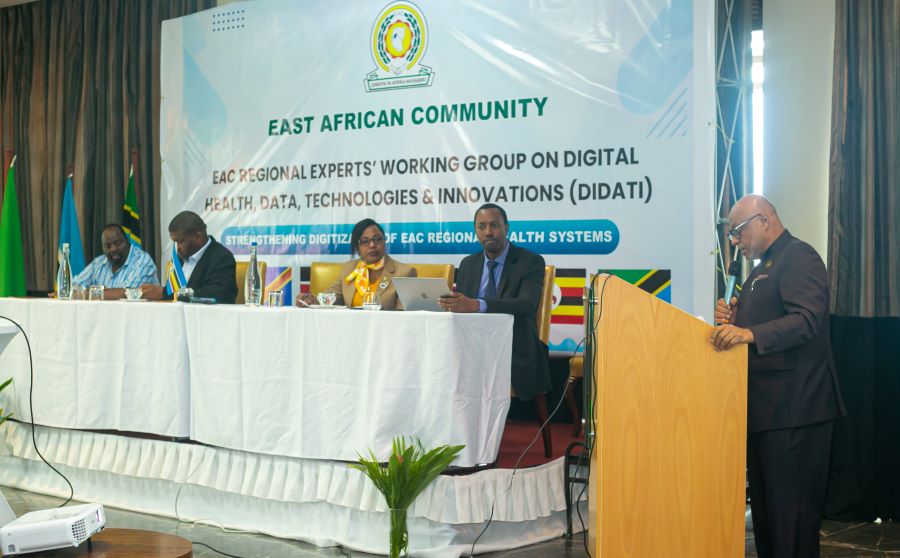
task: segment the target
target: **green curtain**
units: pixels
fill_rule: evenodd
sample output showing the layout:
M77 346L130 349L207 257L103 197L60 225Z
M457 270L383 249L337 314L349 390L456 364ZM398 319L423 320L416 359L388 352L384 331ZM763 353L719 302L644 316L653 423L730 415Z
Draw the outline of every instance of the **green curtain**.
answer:
M74 196L88 260L100 253L99 236L104 223L120 222L132 150L137 150L135 175L138 186L146 250L158 260L157 232L159 185L159 62L161 21L216 6L215 0L43 0L0 9L0 130L0 152L16 152L16 173L28 290L37 292L51 289L56 269L56 248L65 179L69 165L74 166Z

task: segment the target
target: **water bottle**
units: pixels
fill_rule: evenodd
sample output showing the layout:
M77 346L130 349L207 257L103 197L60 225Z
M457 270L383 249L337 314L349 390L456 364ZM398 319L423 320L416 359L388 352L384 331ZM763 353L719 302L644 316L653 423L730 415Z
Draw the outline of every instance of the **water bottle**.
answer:
M72 291L72 276L69 252L69 243L64 243L62 247L62 252L57 275L56 295L59 300L67 300L71 299Z
M245 278L245 306L260 306L262 299L262 280L259 271L257 256L257 242L252 242L250 249L250 260Z

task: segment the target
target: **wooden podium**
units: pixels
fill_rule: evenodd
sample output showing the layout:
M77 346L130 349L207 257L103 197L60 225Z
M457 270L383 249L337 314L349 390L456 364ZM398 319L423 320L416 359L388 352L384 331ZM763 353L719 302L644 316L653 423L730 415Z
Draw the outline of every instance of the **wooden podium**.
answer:
M592 558L659 557L743 557L745 541L745 468L747 369L747 349L745 344L725 352L716 352L709 342L712 326L614 276L599 274L594 281L592 372L593 387L585 383L591 405L595 435L591 456L589 504L589 536Z

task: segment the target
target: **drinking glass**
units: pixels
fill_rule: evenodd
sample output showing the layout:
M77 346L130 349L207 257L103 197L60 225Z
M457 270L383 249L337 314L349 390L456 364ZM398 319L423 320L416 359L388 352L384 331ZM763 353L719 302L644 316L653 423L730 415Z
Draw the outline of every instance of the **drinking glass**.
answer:
M186 302L191 303L194 295L193 289L188 287L181 287L177 292L176 296L176 300L180 302Z
M273 307L278 307L282 306L283 302L283 290L270 290L267 295L266 306Z
M126 287L125 290L126 299L131 300L137 300L141 298L142 294L140 287Z
M368 310L380 310L381 308L380 297L378 293L374 291L367 291L363 296L363 309Z
M71 292L71 300L86 300L86 291L85 287L81 285L73 284Z
M319 304L329 306L333 305L336 301L336 293L328 291L329 292L324 292L318 293L317 297Z
M89 293L88 298L89 300L93 301L95 300L102 301L104 297L104 285L90 285L88 293Z

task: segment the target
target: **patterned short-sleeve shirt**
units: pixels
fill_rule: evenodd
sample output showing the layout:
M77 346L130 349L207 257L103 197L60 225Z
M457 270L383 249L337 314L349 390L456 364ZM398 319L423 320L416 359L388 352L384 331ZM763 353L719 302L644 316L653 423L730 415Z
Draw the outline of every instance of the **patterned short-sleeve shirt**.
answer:
M141 249L132 245L125 263L114 273L110 263L105 255L98 256L80 273L73 279L74 283L85 287L92 285L102 285L107 288L116 288L137 287L143 284L158 285L157 269L151 257Z

